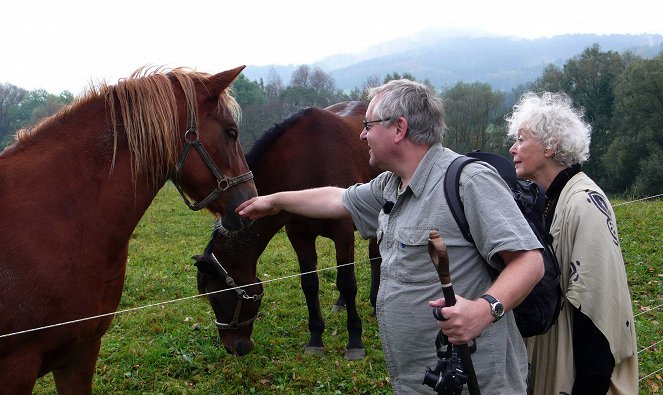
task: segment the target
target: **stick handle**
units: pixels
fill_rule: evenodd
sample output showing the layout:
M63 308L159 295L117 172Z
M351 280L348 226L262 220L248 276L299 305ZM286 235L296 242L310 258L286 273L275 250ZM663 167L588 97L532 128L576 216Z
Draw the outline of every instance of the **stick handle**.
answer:
M443 294L445 298L445 306L453 306L456 302L455 294L453 290L450 273L448 254L446 246L438 231L431 231L429 236L428 247L429 254L434 265L443 288ZM468 390L471 395L480 395L480 390L478 384L476 373L474 369L468 344L457 345L464 371L468 374ZM434 313L435 317L439 319L443 318L439 306Z

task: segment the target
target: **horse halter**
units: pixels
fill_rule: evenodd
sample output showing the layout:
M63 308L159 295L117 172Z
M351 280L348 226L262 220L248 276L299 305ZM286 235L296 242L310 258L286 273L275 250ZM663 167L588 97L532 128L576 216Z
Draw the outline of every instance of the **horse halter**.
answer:
M174 175L171 179L182 197L185 203L191 210L196 211L205 208L219 197L226 190L234 186L253 179L253 173L249 171L236 177L230 178L222 174L200 141L198 135L195 118L193 117L191 106L187 103L189 125L184 137L185 145L177 164ZM208 168L217 180L217 187L204 199L196 204L190 202L177 182L177 177L183 167L191 147L195 148Z
M228 323L222 323L215 319L215 323L218 329L222 330L231 329L235 329L243 327L253 323L256 319L257 315L249 319L242 322L238 322L243 300L250 300L258 303L264 296L264 292L250 296L241 288L236 284L234 280L218 260L214 254L210 252L210 256L213 262L221 268L221 272L225 282L229 286L237 293L237 301L232 322Z

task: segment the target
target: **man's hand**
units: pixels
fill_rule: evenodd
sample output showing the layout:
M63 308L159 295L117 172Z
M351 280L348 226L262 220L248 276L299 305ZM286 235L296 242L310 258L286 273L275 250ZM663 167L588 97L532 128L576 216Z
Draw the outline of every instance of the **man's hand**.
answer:
M273 215L280 212L281 208L274 206L271 199L272 195L265 196L260 196L249 199L238 206L235 211L243 218L248 218L251 220L255 220L268 215Z
M235 210L241 217L255 220L268 215L272 215L285 211L307 217L323 219L328 218L334 219L351 218L350 212L343 206L343 194L345 189L337 187L322 187L310 189L293 191L283 191L272 194L255 197L239 205Z
M493 322L494 318L491 313L490 303L480 298L474 301L468 300L456 295L456 305L445 308L444 298L429 302L430 306L437 307L443 307L441 310L443 316L446 320L437 322L441 330L448 338L449 342L456 345L467 344L477 337Z

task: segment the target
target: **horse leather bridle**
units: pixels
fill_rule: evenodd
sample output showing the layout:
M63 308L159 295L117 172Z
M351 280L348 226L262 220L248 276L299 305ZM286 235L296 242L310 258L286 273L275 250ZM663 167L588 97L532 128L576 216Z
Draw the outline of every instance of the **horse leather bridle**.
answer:
M253 173L249 171L236 177L230 178L222 174L198 138L198 134L195 117L193 116L190 103L188 106L188 128L184 136L185 145L179 159L176 167L174 176L171 178L178 191L182 197L185 203L191 210L196 211L200 210L206 207L214 201L226 190L234 186L253 179ZM204 199L196 204L190 202L177 182L177 177L183 167L191 147L195 148L208 168L217 180L217 187Z
M222 323L215 319L215 323L218 329L222 330L231 329L235 329L246 326L256 321L257 315L249 319L242 322L238 322L243 300L250 300L258 303L264 296L264 292L250 296L241 288L236 284L234 280L223 266L218 260L213 253L209 255L213 262L221 268L221 272L225 282L229 286L237 293L237 302L235 308L233 319L231 323Z

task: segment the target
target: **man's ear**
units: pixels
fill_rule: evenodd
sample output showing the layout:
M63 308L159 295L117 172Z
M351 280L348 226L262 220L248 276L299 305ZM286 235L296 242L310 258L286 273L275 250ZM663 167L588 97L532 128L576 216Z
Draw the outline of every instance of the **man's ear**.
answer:
M408 123L406 118L404 117L399 117L396 122L396 133L394 139L394 143L398 144L403 141L404 141L407 136L408 128Z

